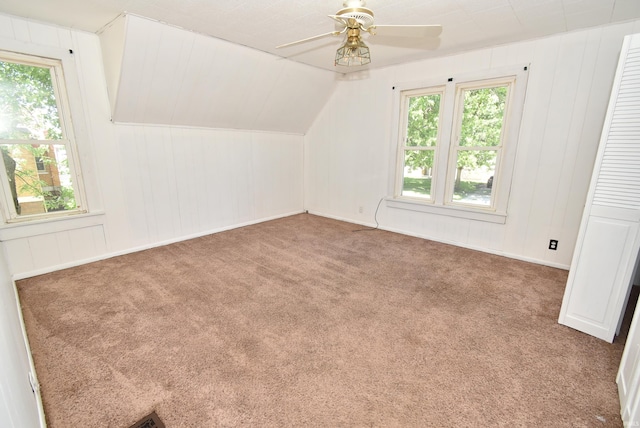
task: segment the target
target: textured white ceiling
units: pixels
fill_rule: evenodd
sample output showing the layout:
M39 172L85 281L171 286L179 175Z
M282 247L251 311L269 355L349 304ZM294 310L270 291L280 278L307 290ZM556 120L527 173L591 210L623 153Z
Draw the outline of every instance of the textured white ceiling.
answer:
M74 0L0 0L0 12L94 32L98 31L121 13L128 12L161 21L325 69L343 72L355 71L355 68L336 68L333 63L335 51L342 39L331 37L292 47L276 50L274 46L334 30L334 22L326 15L333 14L342 7L342 0ZM367 41L371 48L372 64L366 67L374 68L489 46L501 44L610 23L640 18L640 0L367 0L367 6L374 11L376 24L443 24L443 32L439 39L411 49L399 43L395 46L378 43L372 36Z

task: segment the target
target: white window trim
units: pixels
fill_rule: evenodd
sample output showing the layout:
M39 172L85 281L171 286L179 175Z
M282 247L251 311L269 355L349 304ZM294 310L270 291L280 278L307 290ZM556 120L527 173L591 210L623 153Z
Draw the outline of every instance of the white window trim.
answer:
M101 211L94 211L90 213L83 213L65 216L40 218L27 222L23 222L7 224L0 228L0 242L4 242L8 241L61 232L80 229L97 225L104 225L105 221L105 213Z
M496 181L490 206L485 207L453 200L454 186L454 176L453 171L457 166L457 152L463 150L488 150L497 152L496 165L495 169L500 172L498 178L504 175L502 158L506 147L514 144L505 144L505 140L509 141L512 115L513 98L516 87L516 75L490 79L483 79L482 81L458 82L455 86L455 93L456 102L454 108L454 119L452 125L453 130L460 133L463 117L463 94L465 90L497 87L506 85L510 88L505 105L505 115L499 144L498 146L474 147L459 146L460 135L455 134L450 142L448 159L449 161L444 205L458 206L494 212L506 212L506 206L502 209L500 202L504 202L500 188L500 180Z
M509 197L526 93L529 64L502 68L450 77L430 79L417 82L402 83L394 85L393 122L393 140L391 146L393 157L393 166L390 170L389 190L393 197L386 198L386 207L423 212L497 223L506 223ZM506 128L503 133L504 146L498 162L501 169L498 179L494 181L494 200L492 208L456 202L448 202L449 190L451 162L455 164L455 159L451 159L455 149L452 134L455 129L456 118L455 104L458 85L471 86L487 81L502 82L514 78L514 84L509 96L510 108L505 122ZM439 132L438 148L434 164L434 172L438 174L438 179L432 182L432 199L410 197L401 195L402 181L400 173L404 164L404 138L405 118L403 112L403 98L406 94L426 92L430 89L443 86L447 87L441 102L441 124Z
M34 144L63 144L70 155L69 169L74 181L74 195L78 207L77 209L30 215L15 215L13 207L7 206L11 192L8 181L4 178L7 174L3 162L0 162L0 189L3 193L2 198L1 209L5 226L15 223L31 222L41 220L48 220L88 213L87 199L82 174L72 118L72 109L67 81L70 74L75 78L73 63L69 57L72 52L57 48L31 48L21 45L19 49L5 48L0 49L3 59L38 66L49 66L54 74L53 89L58 105L60 123L63 130L64 138L60 140L30 140L25 143ZM20 144L24 140L7 140L1 139L0 143L11 144ZM37 56L37 60L31 59Z
M434 163L432 176L438 174L438 157L442 151L437 149L441 141L442 127L438 125L438 133L436 146L406 146L406 136L404 132L408 125L408 116L407 112L409 105L409 97L414 96L432 95L439 94L440 96L439 124L443 122L443 116L445 109L443 108L446 91L446 85L440 85L412 90L399 91L404 93L398 102L403 104L399 106L399 123L397 136L398 146L396 165L396 173L404 168L404 161L405 151L410 150L434 150ZM394 195L401 195L403 187L403 180L398 177L396 179ZM435 199L435 188L431 188L431 197L428 199L420 199L425 203L432 204ZM409 195L402 198L411 198Z

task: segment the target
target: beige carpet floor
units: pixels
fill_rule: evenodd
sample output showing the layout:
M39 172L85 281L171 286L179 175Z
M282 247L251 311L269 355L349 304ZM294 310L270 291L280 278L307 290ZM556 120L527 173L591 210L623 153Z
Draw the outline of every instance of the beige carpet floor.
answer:
M588 427L621 426L615 379L623 344L609 344L556 323L568 272L560 270L379 230L354 232L358 225L302 214L22 280L17 284L50 427L127 427L154 409L168 427Z

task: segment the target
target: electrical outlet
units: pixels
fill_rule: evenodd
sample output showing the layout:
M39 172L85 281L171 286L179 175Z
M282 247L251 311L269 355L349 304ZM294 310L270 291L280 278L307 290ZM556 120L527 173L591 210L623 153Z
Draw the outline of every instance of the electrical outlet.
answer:
M558 240L555 240L551 239L549 243L549 247L547 247L551 250L557 250L558 242Z
M361 206L359 206L359 213L362 214L363 212L363 207Z

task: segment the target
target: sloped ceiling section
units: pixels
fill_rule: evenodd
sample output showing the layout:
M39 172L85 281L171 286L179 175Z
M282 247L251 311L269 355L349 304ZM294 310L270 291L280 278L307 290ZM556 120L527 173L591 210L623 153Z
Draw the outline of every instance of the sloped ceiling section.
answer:
M268 131L305 134L331 94L336 81L335 73L290 61L256 50L178 28L134 15L122 15L100 33L113 121L117 123L134 123Z

